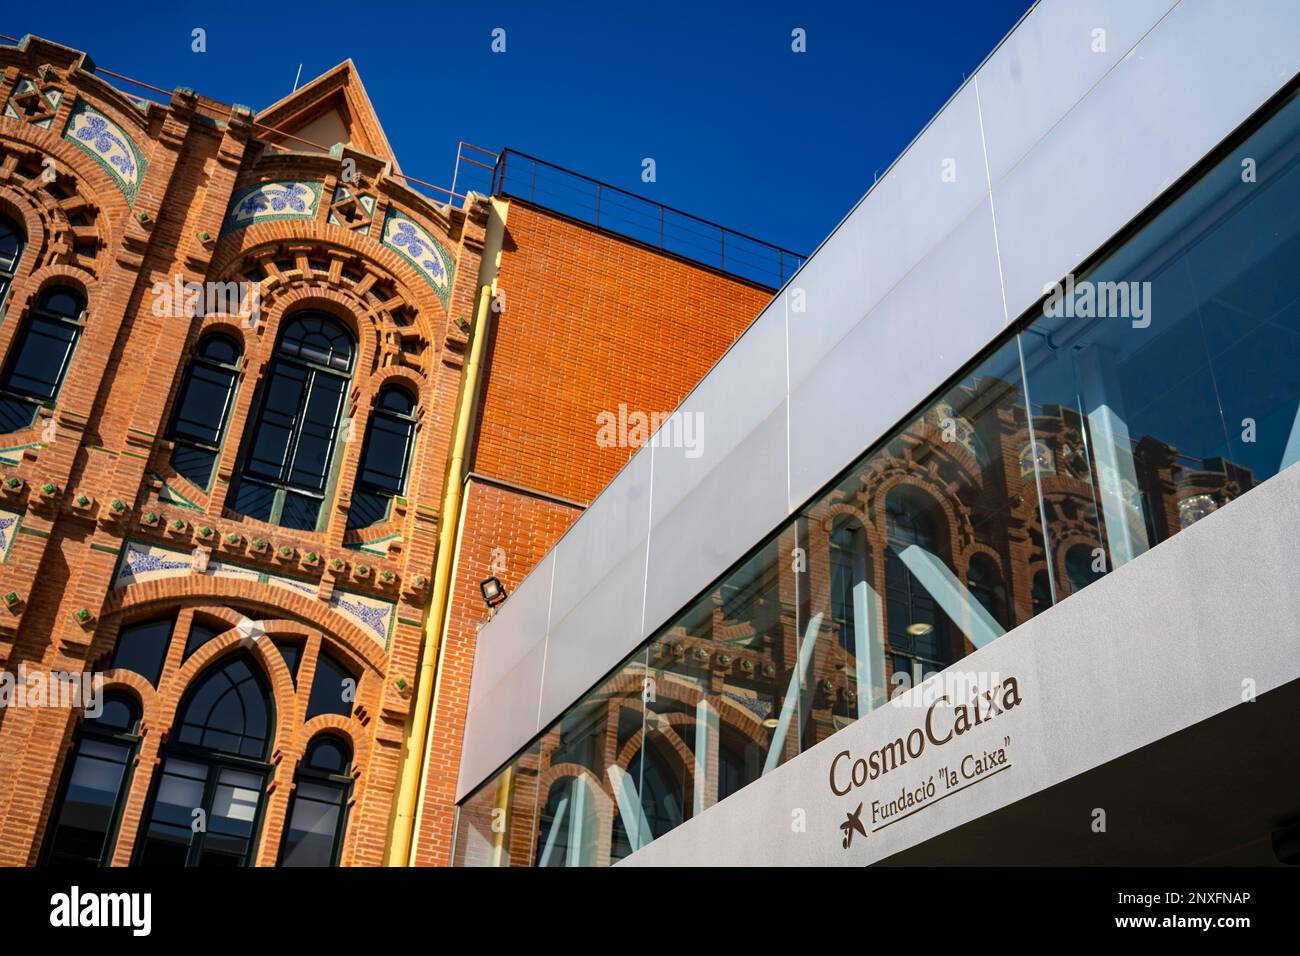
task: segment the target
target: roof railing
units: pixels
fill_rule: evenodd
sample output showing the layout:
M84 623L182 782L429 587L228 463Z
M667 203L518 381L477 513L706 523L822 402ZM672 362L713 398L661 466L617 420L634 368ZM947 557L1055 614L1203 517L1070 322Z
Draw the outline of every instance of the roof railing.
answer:
M491 183L491 194L525 201L753 283L777 290L804 263L804 256L686 212L513 149L505 149L497 156Z

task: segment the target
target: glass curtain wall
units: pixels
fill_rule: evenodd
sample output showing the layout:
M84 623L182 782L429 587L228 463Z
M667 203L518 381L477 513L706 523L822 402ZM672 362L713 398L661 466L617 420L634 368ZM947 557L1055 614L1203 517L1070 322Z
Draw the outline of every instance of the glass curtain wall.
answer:
M1294 94L1091 266L1048 290L1042 305L797 514L462 806L454 864L603 865L615 862L903 692L1214 513L1300 457L1300 102ZM501 807L509 809L509 853L481 827Z

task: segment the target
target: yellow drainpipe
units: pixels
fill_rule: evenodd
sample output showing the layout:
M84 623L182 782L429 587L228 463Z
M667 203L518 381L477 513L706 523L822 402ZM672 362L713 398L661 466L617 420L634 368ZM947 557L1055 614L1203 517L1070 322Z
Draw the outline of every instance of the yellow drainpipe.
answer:
M461 506L464 464L477 393L490 310L491 286L483 283L480 288L469 356L466 363L441 511L439 515L439 538L429 612L426 618L419 673L413 698L414 710L405 743L398 795L387 860L389 866L405 866L410 862L415 821L431 715L441 637L450 597L452 570Z

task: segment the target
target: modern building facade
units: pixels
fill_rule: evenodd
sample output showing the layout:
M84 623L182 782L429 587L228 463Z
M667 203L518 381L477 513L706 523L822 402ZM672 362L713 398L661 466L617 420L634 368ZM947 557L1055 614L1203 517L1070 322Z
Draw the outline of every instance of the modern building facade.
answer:
M477 592L488 575L512 588L632 453L629 442L597 443L595 417L606 395L648 413L675 407L800 261L779 249L691 220L719 256L677 248L682 215L520 155L490 157L491 188L430 198L401 169L354 67L348 61L258 113L180 88L158 100L125 94L81 52L30 36L0 48L0 735L0 865L363 865L449 861L460 740L477 628L491 613ZM653 235L616 235L603 220L527 192L516 178L530 162L529 186L570 177L659 226Z
M1294 546L1300 454L1300 8L1283 1L1240 6L1212 0L1077 3L1044 0L1033 8L538 565L479 635L458 791L456 865L1003 863L1264 863L1294 859L1300 773L1287 715L1300 697L1300 554ZM699 422L708 439L690 455L675 436Z

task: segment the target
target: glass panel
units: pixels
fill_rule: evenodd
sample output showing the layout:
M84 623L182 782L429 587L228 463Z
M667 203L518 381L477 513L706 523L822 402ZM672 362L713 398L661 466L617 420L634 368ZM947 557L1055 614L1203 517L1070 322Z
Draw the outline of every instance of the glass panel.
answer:
M305 720L309 720L321 714L336 714L347 717L351 714L357 691L357 678L341 663L323 651L318 657Z
M539 777L539 744L535 743L506 768L467 799L458 810L453 855L453 866L531 866L536 842L536 802ZM556 857L557 851L553 843L551 856ZM553 807L550 819L554 822L555 812Z
M232 370L219 368L197 361L192 364L179 402L176 418L172 431L174 436L211 445L219 444L223 427L229 408L236 376Z
M339 420L346 396L348 380L333 375L313 373L305 407L300 425L300 432L287 478L290 484L316 491L323 491L327 481Z
M182 661L186 660L196 651L228 628L222 627L220 630L197 621L192 621L183 654Z
M257 819L263 783L263 775L220 767L213 795L212 809L208 816L207 832L203 834L198 866L239 866L247 864L252 847L251 842Z
M275 362L272 366L250 448L246 468L249 473L274 481L280 480L287 469L291 443L306 393L311 372L306 368L285 362Z
M648 690L644 748L634 768L640 774L648 831L654 839L779 766L797 753L801 686L807 678L806 661L801 662L796 621L796 581L790 556L797 540L789 529L763 547L652 642L648 651L652 682Z
M7 217L0 216L0 271L11 274L15 271L25 246L24 236L19 226Z
M257 672L241 652L206 672L183 702L176 724L178 740L182 743L252 758L263 758L269 741L270 727L268 692Z
M333 865L335 850L339 842L343 805L346 795L346 788L337 784L323 784L299 780L296 785L288 818L283 849L279 865L289 867L297 866L326 867Z
M366 447L358 477L358 482L374 490L394 494L401 494L404 489L407 467L415 423L376 412L371 418L366 439Z
M142 835L137 862L147 866L184 866L187 860L190 842L193 835L194 810L202 808L208 770L204 764L167 757L162 767L149 821Z
M4 396L0 396L0 434L6 434L32 426L40 407L38 402Z
M178 444L172 451L170 462L176 472L199 488L207 490L210 484L214 467L218 456L216 451L182 444Z
M390 503L393 499L387 495L363 491L354 491L349 508L347 526L349 530L368 528L384 520L388 517Z
M71 765L62 801L55 809L50 839L48 862L56 866L98 866L103 864L108 854L107 838L113 827L127 767L134 747L126 744L81 738L70 757Z
M174 624L171 618L121 628L110 665L112 669L121 668L140 674L156 687L164 664Z
M60 388L80 330L77 325L33 315L20 335L16 350L12 354L0 384L5 391L45 401L53 400Z
M1042 315L1021 335L1037 431L1051 479L1045 480L1057 598L1063 598L1225 505L1300 456L1300 272L1294 267L1300 252L1300 100L1292 99L1281 113L1093 269L1047 299ZM1259 182L1242 182L1242 159L1255 159Z
M233 509L239 513L253 519L269 522L273 512L277 490L273 487L245 479L239 483L234 494Z
M279 522L282 527L296 530L315 531L318 523L322 500L308 495L291 492L286 492Z
M645 650L641 650L548 730L540 742L537 801L539 816L533 859L536 866L606 866L618 861L652 839L639 759L642 743L644 696L648 691Z

